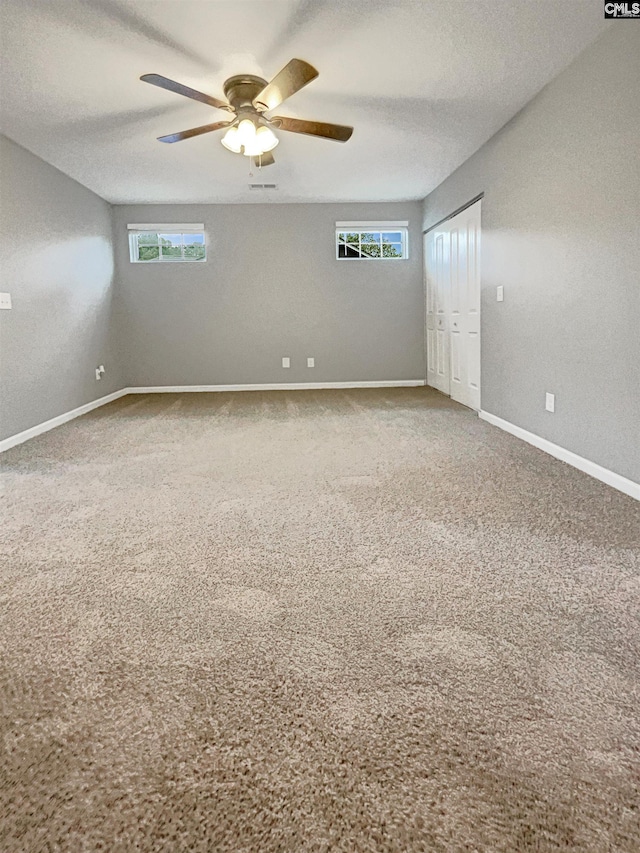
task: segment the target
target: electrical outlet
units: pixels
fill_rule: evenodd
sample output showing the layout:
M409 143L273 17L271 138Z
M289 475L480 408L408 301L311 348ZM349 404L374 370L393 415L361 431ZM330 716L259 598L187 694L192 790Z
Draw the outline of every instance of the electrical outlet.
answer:
M95 371L95 375L96 381L100 381L102 377L102 376L101 372L99 368L96 368Z
M307 367L310 368L314 368L315 366L315 359L312 357L308 357L307 360Z
M0 309L10 310L12 309L11 294L3 291L0 295Z
M545 400L545 410L552 413L555 411L555 395L546 391Z
M500 302L504 301L504 287L502 286L497 286L496 291L496 297L498 302Z
M285 368L290 368L290 357L283 357L282 360L282 367Z

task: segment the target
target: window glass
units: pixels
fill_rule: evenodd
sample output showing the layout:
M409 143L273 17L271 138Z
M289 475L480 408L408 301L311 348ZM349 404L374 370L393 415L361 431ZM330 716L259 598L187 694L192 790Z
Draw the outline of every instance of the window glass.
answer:
M138 235L138 245L158 245L158 233L145 233Z
M204 261L206 260L206 242L204 233L182 233L171 231L139 231L129 230L130 258L132 262L166 262L170 263Z
M407 230L405 226L399 229L387 231L377 230L373 228L354 231L336 230L337 251L336 255L338 259L401 259L407 257Z
M159 250L158 246L138 246L138 260L143 261L158 260L159 256Z
M189 245L185 244L184 249L184 255L185 259L201 260L205 258L205 248L203 244L194 242Z
M366 255L370 257L380 257L380 246L379 242L368 241L368 242L363 241L361 244L361 252Z

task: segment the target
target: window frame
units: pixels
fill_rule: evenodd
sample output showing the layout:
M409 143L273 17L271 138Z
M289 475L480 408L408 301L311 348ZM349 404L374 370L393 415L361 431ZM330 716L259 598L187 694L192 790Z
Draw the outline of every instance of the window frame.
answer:
M346 221L336 222L335 235L336 259L340 261L349 260L369 260L373 261L404 260L409 260L409 248L408 221ZM362 254L358 257L340 256L339 252L341 244L339 238L344 233L359 233L358 252L362 244L361 235L365 233L379 234L379 244L381 248L381 254L377 256ZM382 251L382 234L391 232L400 233L401 237L401 246L402 252L401 256L383 256Z
M208 242L204 223L133 223L127 225L129 252L130 263L143 265L156 264L174 264L178 263L193 264L200 264L208 262L207 254ZM156 234L158 238L159 257L154 259L144 260L139 259L139 237L143 234ZM160 239L164 235L181 236L181 257L163 257ZM188 234L202 236L202 245L204 249L204 258L187 258L184 253L185 245L185 238ZM152 247L156 244L147 244L143 244Z

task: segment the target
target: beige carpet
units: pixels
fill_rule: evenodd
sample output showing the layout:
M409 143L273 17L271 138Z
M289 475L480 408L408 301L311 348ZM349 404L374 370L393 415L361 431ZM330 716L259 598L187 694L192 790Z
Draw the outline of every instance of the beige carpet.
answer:
M5 494L0 599L1 712L0 851L18 851L204 851L208 853L482 851L639 851L640 759L640 504L480 421L468 411L425 389L360 391L130 396L6 453L2 459Z

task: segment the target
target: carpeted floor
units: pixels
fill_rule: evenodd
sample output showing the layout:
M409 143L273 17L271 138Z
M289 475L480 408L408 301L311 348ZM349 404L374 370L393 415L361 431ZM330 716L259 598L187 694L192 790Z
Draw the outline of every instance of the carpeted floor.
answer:
M0 851L260 853L466 851L636 851L640 849L640 504L477 419L473 414L428 389L128 396L3 455L4 503L0 600L1 708Z

